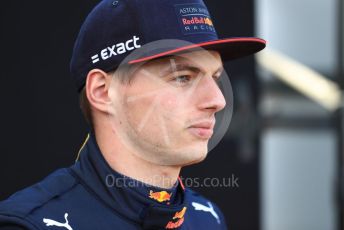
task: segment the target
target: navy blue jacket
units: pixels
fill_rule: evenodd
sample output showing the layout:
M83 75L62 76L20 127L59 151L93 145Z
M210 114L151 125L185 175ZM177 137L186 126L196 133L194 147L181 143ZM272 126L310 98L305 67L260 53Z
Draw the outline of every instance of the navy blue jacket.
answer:
M120 174L110 168L100 151L93 135L92 134L80 154L80 159L71 167L58 170L50 175L40 182L34 185L16 193L4 201L0 202L0 229L61 230L65 229L72 230L127 230L150 229L170 229L223 230L227 229L223 215L216 205L188 188L184 188L183 184L179 180L172 189L163 189L146 184Z

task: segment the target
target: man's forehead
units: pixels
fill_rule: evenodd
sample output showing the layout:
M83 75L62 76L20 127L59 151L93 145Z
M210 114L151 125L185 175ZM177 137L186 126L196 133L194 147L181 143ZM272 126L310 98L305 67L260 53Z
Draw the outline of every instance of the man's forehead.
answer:
M184 67L192 67L197 68L202 71L203 70L208 70L206 71L212 70L214 71L223 69L223 65L220 54L216 51L212 51L202 50L203 51L198 51L183 53L175 55L172 55L152 60L148 61L140 67L159 68L164 69L168 68L169 69L171 68L177 70L181 69Z

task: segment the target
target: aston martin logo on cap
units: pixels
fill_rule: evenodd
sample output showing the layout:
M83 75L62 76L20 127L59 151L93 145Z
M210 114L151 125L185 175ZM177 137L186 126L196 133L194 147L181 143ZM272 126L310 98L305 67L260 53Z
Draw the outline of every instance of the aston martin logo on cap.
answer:
M216 35L216 32L212 21L210 17L210 15L207 9L204 5L197 3L193 3L195 4L177 4L175 5L175 9L180 26L183 34L185 35L189 34L208 33Z

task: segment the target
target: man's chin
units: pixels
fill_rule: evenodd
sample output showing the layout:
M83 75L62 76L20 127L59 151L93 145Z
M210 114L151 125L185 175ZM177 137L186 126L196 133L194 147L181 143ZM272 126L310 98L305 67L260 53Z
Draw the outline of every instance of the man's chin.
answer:
M204 159L205 161L205 159L207 155L207 153L203 153L205 154L198 154L199 156L194 158L194 159L191 160L191 159L187 162L186 162L180 166L182 166L182 167L195 164L202 162Z
M179 158L179 166L184 166L196 164L201 162L206 158L208 151L208 150L207 146L200 148L199 146L197 147L186 150L178 152L178 154L176 154L176 157Z
M206 157L208 152L207 150L208 150L207 146L205 147L200 148L200 146L196 146L198 147L178 148L173 149L173 151L165 151L166 154L165 157L161 157L158 164L168 166L176 166L181 167L189 165L196 164L203 161Z
M171 147L167 148L157 148L152 151L147 151L151 153L154 152L157 154L139 154L138 156L152 163L160 165L171 166L177 166L181 167L198 163L203 161L206 157L208 152L208 147L206 142L201 144L197 143L198 144L187 145L189 146L178 147L176 146L172 148Z

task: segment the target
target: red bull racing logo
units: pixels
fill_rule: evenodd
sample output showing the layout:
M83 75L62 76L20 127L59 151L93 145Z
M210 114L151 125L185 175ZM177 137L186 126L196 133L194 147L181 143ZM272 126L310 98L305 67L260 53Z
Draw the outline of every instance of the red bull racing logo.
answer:
M183 224L184 220L184 216L187 208L186 207L182 207L184 208L180 211L175 213L175 214L171 221L168 222L165 228L168 229L172 229L180 227Z
M216 35L216 32L212 21L209 13L206 7L202 4L196 3L192 3L194 4L176 4L175 7L176 14L182 30L183 34L188 34L209 33L215 35Z
M172 195L172 193L169 193L165 191L155 192L154 193L151 189L149 195L150 198L155 200L159 202L169 201Z
M202 24L210 26L213 26L213 23L211 19L207 17L191 17L191 19L183 18L182 19L183 24L186 25L194 25L198 24L202 25Z

